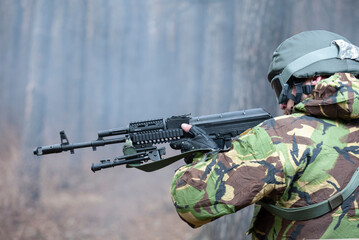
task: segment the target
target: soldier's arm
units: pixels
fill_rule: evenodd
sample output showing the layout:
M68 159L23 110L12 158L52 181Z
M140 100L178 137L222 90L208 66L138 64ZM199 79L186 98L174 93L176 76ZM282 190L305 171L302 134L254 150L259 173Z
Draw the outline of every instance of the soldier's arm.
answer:
M270 139L264 128L256 127L234 140L229 151L210 156L208 155L202 155L197 157L192 164L184 166L177 171L173 180L171 188L171 193L174 204L181 218L194 228L199 227L204 224L227 214L233 213L270 195L273 191L277 191L284 185L282 165Z

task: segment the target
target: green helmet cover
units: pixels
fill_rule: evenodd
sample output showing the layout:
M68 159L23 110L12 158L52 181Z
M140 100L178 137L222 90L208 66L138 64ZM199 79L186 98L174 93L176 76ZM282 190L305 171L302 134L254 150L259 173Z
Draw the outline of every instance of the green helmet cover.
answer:
M289 38L280 44L273 54L272 60L269 68L268 79L271 82L273 78L277 76L291 63L298 59L315 51L327 48L331 46L334 40L343 40L349 43L351 42L340 35L323 30L317 30L315 31L308 31L300 33ZM330 75L338 72L359 73L359 62L352 59L342 59L336 57L332 58L320 60L306 66L290 74L298 79L299 78L307 78L320 75Z

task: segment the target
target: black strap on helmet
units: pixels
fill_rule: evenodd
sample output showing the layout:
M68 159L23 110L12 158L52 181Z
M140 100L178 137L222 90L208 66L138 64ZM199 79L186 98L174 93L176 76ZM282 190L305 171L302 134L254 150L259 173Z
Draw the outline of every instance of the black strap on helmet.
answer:
M302 86L303 94L307 94L307 95L311 93L315 87L315 85L304 85Z
M296 90L296 94L295 96L291 93L293 87L288 85L289 84L284 84L284 86L280 95L278 99L279 104L286 104L289 99L293 100L295 104L298 104L301 100L303 94L310 94L313 90L315 86L316 85L303 85L303 82L301 81L295 81L294 84Z
M297 104L299 103L301 99L303 94L302 83L303 82L294 82L294 85L296 90L296 94L295 98L294 103Z

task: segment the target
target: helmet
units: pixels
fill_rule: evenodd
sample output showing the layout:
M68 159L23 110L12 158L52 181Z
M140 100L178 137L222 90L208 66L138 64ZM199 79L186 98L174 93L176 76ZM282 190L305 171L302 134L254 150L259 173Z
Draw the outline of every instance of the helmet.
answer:
M291 88L290 85L296 84L298 95L293 99L297 104L300 100L301 94L311 92L312 88L302 90L302 85L297 80L297 85L295 79L299 79L308 78L316 76L331 75L337 72L341 72L352 73L356 75L359 73L359 48L353 45L344 37L334 33L322 30L308 31L297 34L281 43L273 54L272 60L269 68L268 79L272 87L275 91L279 103L286 102L290 97Z

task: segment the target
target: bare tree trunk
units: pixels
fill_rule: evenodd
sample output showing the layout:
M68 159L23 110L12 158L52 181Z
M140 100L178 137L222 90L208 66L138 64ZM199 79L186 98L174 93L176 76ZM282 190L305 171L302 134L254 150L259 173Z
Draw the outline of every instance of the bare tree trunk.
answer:
M51 1L37 1L34 6L34 19L31 39L30 54L31 61L28 74L28 82L26 88L26 102L24 119L24 128L22 152L22 161L19 167L19 179L21 179L19 188L23 204L27 206L35 206L39 200L41 191L40 186L40 171L41 163L39 159L33 156L32 151L33 148L42 144L43 128L44 118L45 120L46 99L44 94L45 90L43 87L48 74L49 60L48 62L51 45L50 39L46 38L41 35L41 30L50 31L52 22L53 6Z
M233 76L232 75L232 62L234 51L234 44L233 40L234 32L234 19L235 3L230 1L216 1L208 5L205 17L206 21L203 44L203 67L200 105L203 113L207 114L214 113L221 111L228 111L232 92L231 88Z
M175 14L172 14L172 25L169 31L168 42L169 56L173 56L173 71L171 75L174 76L174 82L176 85L174 87L181 90L178 101L181 103L182 108L186 111L198 114L201 111L200 106L200 101L202 94L203 63L201 64L203 57L204 49L203 44L204 40L205 22L205 16L206 6L202 4L196 3L192 4L188 1L183 1L181 2L177 2L173 9ZM189 65L193 67L190 68L186 67ZM192 24L194 22L197 24Z
M286 1L277 1L273 0L265 1L251 1L245 0L239 2L236 6L236 19L235 42L236 44L234 62L233 60L234 68L233 75L235 78L233 86L233 92L232 109L243 109L255 107L261 107L271 112L275 112L273 103L276 101L271 88L266 79L267 72L273 50L287 34L286 26L291 23L291 8L287 5Z
M39 84L33 79L29 81L27 88L27 100L25 120L25 127L23 141L23 152L22 161L20 165L19 172L20 179L19 191L22 196L22 203L27 206L35 206L40 197L40 168L41 164L40 159L34 156L31 151L31 147L42 145L42 127L44 122L45 110L45 97L39 90Z

